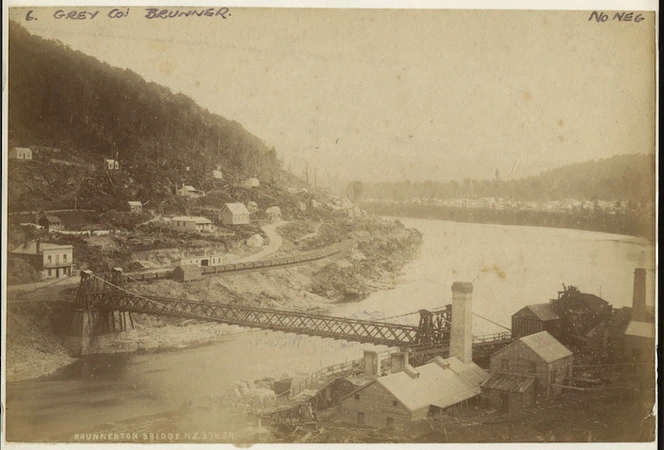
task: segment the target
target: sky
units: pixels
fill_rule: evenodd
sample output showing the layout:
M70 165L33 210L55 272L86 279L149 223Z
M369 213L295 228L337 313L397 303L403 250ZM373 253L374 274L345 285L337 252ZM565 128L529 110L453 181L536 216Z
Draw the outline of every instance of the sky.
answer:
M506 180L533 175L561 165L609 157L616 154L654 153L654 14L645 12L642 22L589 21L590 11L516 11L269 9L230 8L230 16L159 19L145 19L145 8L132 7L127 17L111 20L107 15L112 8L86 8L100 13L92 20L54 19L52 9L32 9L37 20L26 20L27 9L12 9L9 15L32 33L57 40L115 66L128 68L146 78L189 96L204 108L238 122L277 150L285 165L301 176L306 164L322 183L343 183L357 178L367 181L492 179L498 174Z

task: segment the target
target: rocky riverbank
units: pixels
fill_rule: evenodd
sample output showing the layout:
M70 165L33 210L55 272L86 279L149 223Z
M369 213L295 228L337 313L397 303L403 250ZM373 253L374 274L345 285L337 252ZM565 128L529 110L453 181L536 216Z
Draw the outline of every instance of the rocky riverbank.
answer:
M338 301L360 300L376 290L390 286L404 265L414 257L421 242L420 231L405 228L400 222L371 218L361 218L356 220L343 219L327 221L315 227L315 233L308 227L289 227L281 252L294 253L320 248L349 238L354 242L349 252L332 258L282 269L241 273L207 278L189 283L181 283L166 279L130 285L131 290L142 294L288 310L311 311L326 309ZM71 303L53 302L41 302L28 304L12 304L7 319L7 381L18 381L48 376L74 361L62 343L62 336L68 323ZM133 314L138 336L138 351L156 351L203 344L222 339L229 334L247 331L238 327L194 320ZM68 300L74 300L70 291Z

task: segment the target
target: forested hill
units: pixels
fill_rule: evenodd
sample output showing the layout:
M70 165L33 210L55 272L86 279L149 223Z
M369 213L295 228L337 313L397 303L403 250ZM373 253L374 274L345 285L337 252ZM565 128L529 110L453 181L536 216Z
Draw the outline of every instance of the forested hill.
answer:
M362 198L398 200L409 200L415 198L442 198L501 197L507 199L523 201L540 201L574 199L583 200L631 201L643 204L654 201L654 178L655 164L653 155L639 155L633 154L615 156L605 159L569 165L549 170L538 175L516 180L504 181L499 179L489 180L473 180L438 182L427 181L421 182L365 183L362 187Z
M248 176L257 176L266 181L287 178L288 174L282 170L275 150L247 131L238 123L224 118L198 106L192 99L182 94L174 94L167 88L145 80L133 71L116 68L55 41L33 36L17 23L11 22L9 29L9 146L41 146L70 154L92 165L101 165L104 159L117 155L121 168L139 182L143 197L150 197L182 182L195 183L220 164L225 178L240 180Z

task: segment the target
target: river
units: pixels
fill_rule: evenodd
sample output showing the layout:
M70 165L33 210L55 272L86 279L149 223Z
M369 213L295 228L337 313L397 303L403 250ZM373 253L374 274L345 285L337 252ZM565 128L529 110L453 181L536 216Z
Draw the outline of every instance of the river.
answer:
M473 312L509 328L511 314L527 304L543 303L556 296L563 283L600 296L617 307L631 305L634 267L648 268L648 282L653 283L654 248L647 240L632 237L574 230L458 223L434 220L401 218L402 222L423 232L423 244L418 256L405 267L394 289L377 292L361 302L337 305L324 312L341 316L376 319L385 318L395 322L417 323L418 315L404 315L425 308L432 309L451 302L451 284L455 281L470 281L474 284ZM204 403L239 381L310 371L329 365L359 358L363 350L376 346L265 331L232 334L217 343L179 350L118 356L85 358L48 379L7 384L7 440L18 441L74 440L75 433L111 423L145 422L145 417L177 410L184 406ZM473 325L475 334L503 331L501 327L476 316ZM654 290L651 286L646 302L653 304Z

